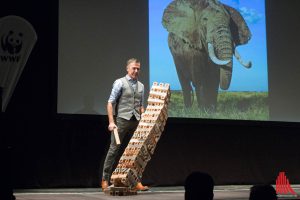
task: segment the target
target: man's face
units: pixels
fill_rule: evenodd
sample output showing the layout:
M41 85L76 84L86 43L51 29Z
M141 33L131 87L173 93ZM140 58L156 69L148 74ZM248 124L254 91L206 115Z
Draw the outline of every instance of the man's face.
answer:
M140 68L140 63L132 62L128 65L127 66L127 74L133 79L137 79L138 77L139 72Z

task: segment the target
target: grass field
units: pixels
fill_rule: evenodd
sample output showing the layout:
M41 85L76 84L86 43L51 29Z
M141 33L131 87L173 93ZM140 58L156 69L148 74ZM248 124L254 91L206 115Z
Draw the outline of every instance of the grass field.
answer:
M206 112L198 108L196 96L194 98L194 102L192 107L188 109L184 107L183 100L182 91L171 91L171 98L169 108L169 117L178 117L201 118L228 119L253 120L269 120L268 96L268 92L219 92L218 99L217 107L215 112Z

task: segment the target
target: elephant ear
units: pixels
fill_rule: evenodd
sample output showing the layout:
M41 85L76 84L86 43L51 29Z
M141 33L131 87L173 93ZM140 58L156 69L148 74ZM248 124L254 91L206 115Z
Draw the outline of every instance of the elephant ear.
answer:
M236 46L240 45L245 44L251 39L251 33L244 19L238 11L230 6L224 5L225 8L229 13L231 17L230 26L231 31L234 42Z
M200 35L198 32L199 24L197 27L196 23L197 23L195 19L195 12L193 8L192 2L185 0L175 0L167 6L168 7L164 10L162 22L164 28L166 28L168 32L173 33L195 48L202 49L203 45L201 43L200 39Z

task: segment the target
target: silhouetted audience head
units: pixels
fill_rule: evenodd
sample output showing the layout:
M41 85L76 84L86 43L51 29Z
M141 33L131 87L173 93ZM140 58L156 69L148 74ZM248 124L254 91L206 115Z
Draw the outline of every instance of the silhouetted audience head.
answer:
M274 189L272 185L255 185L251 187L250 192L249 200L277 200L276 190Z
M196 171L198 172L194 172L187 176L184 187L185 187L185 200L212 200L214 196L213 190L214 188L214 183L213 179L209 174Z

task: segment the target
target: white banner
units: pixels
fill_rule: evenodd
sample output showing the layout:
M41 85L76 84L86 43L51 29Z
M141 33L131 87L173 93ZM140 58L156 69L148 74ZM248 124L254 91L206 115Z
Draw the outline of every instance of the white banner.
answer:
M33 47L36 42L37 38L36 32L30 23L24 19L18 16L7 16L0 19L0 38L1 42L0 49L0 86L3 90L2 95L2 111L4 112L14 91L16 85L25 66Z

